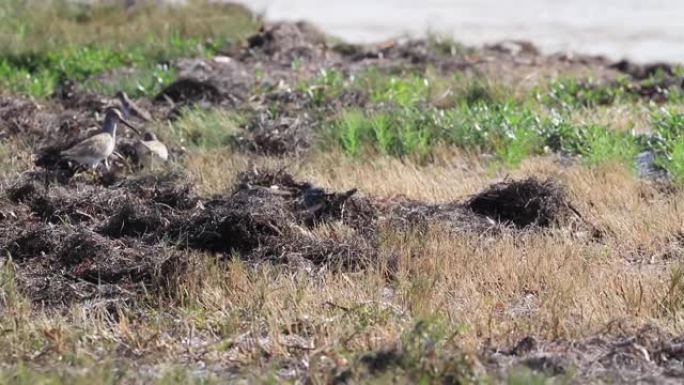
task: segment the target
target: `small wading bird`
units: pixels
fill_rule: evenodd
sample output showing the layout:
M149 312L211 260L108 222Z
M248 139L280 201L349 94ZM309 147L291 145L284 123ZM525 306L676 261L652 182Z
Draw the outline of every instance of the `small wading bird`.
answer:
M124 117L128 118L132 116L136 117L146 122L150 122L153 120L151 114L145 110L140 107L128 97L126 93L122 91L117 91L116 96L119 100L122 106Z
M102 131L78 143L72 147L59 153L63 158L74 161L80 164L95 169L103 160L107 170L109 170L109 165L108 158L114 151L116 140L116 130L119 122L126 125L139 135L139 131L124 119L120 110L111 106L106 111Z
M168 159L168 150L166 146L161 142L157 138L155 134L150 132L146 132L143 137L143 139L138 142L139 146L137 151L139 155L140 154L147 156L151 155L156 156L165 161L169 160Z

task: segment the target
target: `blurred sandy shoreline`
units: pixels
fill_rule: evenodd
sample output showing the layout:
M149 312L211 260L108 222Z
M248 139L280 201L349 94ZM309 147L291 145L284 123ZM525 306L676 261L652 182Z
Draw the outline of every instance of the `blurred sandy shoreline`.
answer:
M254 11L264 15L270 21L292 21L305 20L318 26L327 33L352 43L377 42L401 36L421 37L431 33L448 36L468 45L481 45L509 39L531 41L545 53L569 52L593 55L602 55L615 60L625 58L640 62L664 61L673 62L684 62L684 52L680 44L684 29L680 16L684 15L684 2L677 0L655 0L646 2L635 0L427 0L420 1L404 0L332 0L328 1L310 0L236 0ZM101 1L132 3L141 0L73 0L78 2ZM181 4L192 0L148 0L153 2Z

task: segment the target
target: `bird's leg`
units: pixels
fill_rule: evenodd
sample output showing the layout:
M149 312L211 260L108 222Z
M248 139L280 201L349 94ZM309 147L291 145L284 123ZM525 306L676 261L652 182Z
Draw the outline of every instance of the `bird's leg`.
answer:
M107 158L105 158L104 161L105 166L107 171L111 170L110 169L109 163Z

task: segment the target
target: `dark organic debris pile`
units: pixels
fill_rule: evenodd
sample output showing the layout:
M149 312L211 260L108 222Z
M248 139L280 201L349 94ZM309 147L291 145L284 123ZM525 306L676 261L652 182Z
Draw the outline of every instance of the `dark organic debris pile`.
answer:
M197 196L184 175L172 172L127 179L108 187L71 180L68 184L52 186L46 192L41 173L27 173L20 182L4 191L0 207L0 240L2 255L9 255L20 268L18 277L31 298L60 303L65 301L110 295L162 289L185 269L192 255L189 250L201 250L229 255L236 254L251 262L271 262L312 268L318 266L357 270L371 263L378 256L378 230L381 224L392 224L398 231L418 228L427 231L431 223L441 223L458 232L486 232L500 227L498 222L518 226L549 226L560 222L567 204L562 189L550 181L540 182L533 179L497 184L465 203L454 202L439 205L413 201L388 201L359 196L356 189L343 192L328 192L307 182L296 181L289 173L264 170L255 170L240 174L231 194L207 200ZM108 295L101 292L108 286Z
M624 86L624 90L639 97L658 102L666 102L670 94L673 90L680 92L684 89L684 79L676 73L674 66L666 63L637 64L626 60L622 60L608 66L627 75L632 79L629 83Z
M217 87L211 83L190 78L183 78L174 82L162 90L155 98L155 102L182 103L187 104L205 101L217 103L221 98L221 94Z
M312 123L305 113L297 117L292 117L282 116L274 119L265 113L259 113L253 120L247 129L245 136L240 136L236 138L237 146L245 151L259 154L279 156L290 154L296 154L310 148L313 136L313 132L311 128Z
M343 193L327 193L306 183L298 183L288 174L263 171L242 173L230 197L204 202L205 209L198 212L175 229L175 238L180 239L182 244L188 247L221 252L241 252L247 259L258 260L290 261L300 259L317 264L331 264L349 267L359 264L360 258L374 255L372 240L364 236L375 231L370 225L373 219L374 212L359 212L353 196L354 190ZM331 238L346 237L332 230L333 234L321 236L315 233L314 226L340 220L347 228L346 241L334 242Z
M68 185L52 186L47 193L40 182L42 176L30 175L4 192L2 205L13 214L5 216L0 224L0 243L3 257L10 256L17 266L17 279L24 292L33 300L53 305L75 301L99 300L112 297L131 298L138 294L167 287L170 281L184 270L187 261L182 253L165 245L161 239L171 220L188 208L188 203L195 199L190 189L177 186L183 181L162 176L153 184L143 184L136 180L112 188L75 182Z
M650 325L636 331L626 332L605 336L598 336L575 342L559 341L549 342L536 340L532 337L525 337L510 349L483 351L484 362L489 368L501 373L523 367L542 373L547 376L563 378L569 374L573 375L574 383L594 383L598 379L600 383L642 383L679 384L684 378L684 338L674 336Z
M474 213L494 220L498 222L507 223L519 228L534 225L545 227L558 223L571 213L571 207L563 188L552 180L540 181L534 178L530 178L522 181L506 181L495 184L469 199L466 205Z
M296 23L275 23L265 26L256 34L247 39L248 50L245 54L260 57L264 55L270 60L285 62L288 66L294 60L300 60L303 58L307 60L316 59L325 54L325 44L327 37L312 25L304 22L298 22Z

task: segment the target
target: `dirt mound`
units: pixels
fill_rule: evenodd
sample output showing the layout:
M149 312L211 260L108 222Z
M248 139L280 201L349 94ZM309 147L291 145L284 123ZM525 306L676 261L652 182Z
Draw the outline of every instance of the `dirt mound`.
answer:
M222 98L219 89L212 83L191 78L182 78L172 83L163 89L154 99L155 102L169 102L187 104L197 103L203 101L214 103L219 102Z
M342 193L328 193L307 183L296 182L290 175L282 172L252 171L241 175L230 197L204 202L204 209L188 220L180 222L173 233L185 247L221 252L239 252L248 260L272 260L281 262L302 259L315 264L332 263L346 266L362 264L352 259L375 254L374 249L362 233L365 229L353 221L358 217L345 218L343 212L355 190ZM317 225L339 221L351 227L351 235L346 236L346 242L316 236L311 232Z
M512 224L520 229L531 225L546 227L558 223L571 213L569 201L563 188L552 180L540 181L534 178L530 178L522 181L505 181L493 185L469 199L466 205L472 212L499 222Z
M312 60L324 55L326 35L309 23L301 22L295 23L274 23L269 25L263 26L259 32L247 39L247 53L253 55L265 55L276 61L285 61L289 63L293 60L298 59Z

